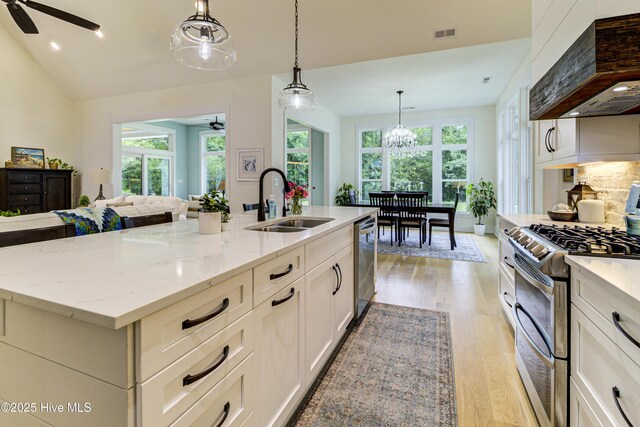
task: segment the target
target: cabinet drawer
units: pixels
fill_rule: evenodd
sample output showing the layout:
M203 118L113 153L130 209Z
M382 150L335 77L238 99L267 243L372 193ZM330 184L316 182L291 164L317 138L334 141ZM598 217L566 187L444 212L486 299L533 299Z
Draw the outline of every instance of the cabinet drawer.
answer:
M601 330L636 363L640 365L640 348L636 347L614 324L614 313L618 314L618 322L620 327L635 340L640 341L640 311L635 304L628 303L629 299L620 291L616 288L600 281L596 282L585 275L576 268L572 268L571 301Z
M2 379L0 383L0 397L9 402L36 402L38 411L33 415L54 426L103 426L107 427L118 426L134 426L134 388L126 389L114 386L105 382L0 342L0 366L2 366ZM69 404L79 403L79 408L84 408L84 403L89 403L92 409L88 412L76 413L69 411ZM56 405L63 405L63 411L53 411L41 410L40 405L49 402ZM0 413L0 425L5 426L4 414Z
M253 355L252 354L206 394L193 406L182 415L171 427L206 427L222 425L226 427L238 426L243 427L248 427L254 406L255 380Z
M640 407L640 367L635 363L577 308L572 304L571 339L571 375L598 419L606 425L617 426L627 425L620 411L616 406L616 400L613 394L613 388L617 387L620 393L618 400L622 410L634 425L640 425L640 412L636 409Z
M339 230L333 232L325 236L315 240L305 246L306 267L306 271L309 271L315 268L331 256L332 256L344 245L353 242L353 225L350 225Z
M24 215L27 214L41 213L42 209L40 205L32 205L28 206L20 205L16 205L10 204L9 206L8 204L8 209L15 212L20 211L20 213Z
M144 383L139 388L139 398L142 426L150 426L167 425L171 423L202 398L253 351L253 314L249 313L190 352Z
M139 346L138 353L140 358L136 375L138 382L143 382L168 365L195 348L247 313L252 309L252 272L248 271L211 287L171 306L145 317L140 321L136 330L138 337L136 341ZM191 323L183 323L190 319Z
M14 205L19 206L21 205L26 206L39 205L41 200L41 194L25 194L23 195L11 195L7 198L10 205Z
M8 181L10 184L19 183L40 183L40 173L18 172L12 172L8 174Z
M511 325L512 329L516 330L515 329L515 324L512 313L511 306L515 301L515 291L514 284L510 280L508 276L504 273L502 267L499 270L499 293L498 297L501 305Z
M254 279L254 306L257 306L299 278L303 276L305 268L305 254L304 247L299 247L257 267L253 269Z
M34 194L41 194L41 188L40 184L30 184L26 183L24 184L12 184L8 185L8 195Z
M586 399L571 377L570 382L570 413L571 427L603 427L603 424L598 419L593 410L587 402Z

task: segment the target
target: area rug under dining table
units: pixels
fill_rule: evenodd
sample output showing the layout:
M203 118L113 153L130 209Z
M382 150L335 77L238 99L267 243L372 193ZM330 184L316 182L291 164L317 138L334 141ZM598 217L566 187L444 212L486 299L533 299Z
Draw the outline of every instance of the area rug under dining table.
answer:
M323 371L309 394L290 422L288 426L352 426L457 426L456 405L449 314L444 312L420 309L377 303L371 303L363 320L345 339L341 348Z
M439 259L447 259L459 261L477 262L484 263L486 260L475 242L472 234L468 233L456 233L455 236L457 245L454 250L450 249L449 233L445 232L433 232L431 245L424 243L422 248L420 248L419 241L419 233L413 229L399 247L395 240L391 246L389 240L391 234L387 228L385 235L381 234L378 243L378 253L391 254L407 256L425 257ZM364 246L365 249L373 250L373 243Z

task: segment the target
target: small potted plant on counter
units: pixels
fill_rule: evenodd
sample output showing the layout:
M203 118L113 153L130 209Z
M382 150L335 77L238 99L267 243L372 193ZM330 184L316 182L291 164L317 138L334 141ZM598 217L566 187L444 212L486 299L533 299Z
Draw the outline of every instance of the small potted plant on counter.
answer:
M472 212L473 214L478 220L477 224L474 224L474 233L477 235L485 235L485 224L482 223L482 218L487 216L491 208L496 208L496 204L497 202L493 185L490 181L485 181L481 178L477 185L472 183L467 187L467 202L468 200L467 210Z
M353 198L356 199L358 192L352 184L347 183L343 183L341 187L339 187L335 197L335 201L336 205L341 206L348 206L352 204L351 200L350 195L353 195Z
M49 166L50 169L58 169L62 164L63 163L61 159L47 157L47 162Z
M229 221L231 218L230 214L229 201L225 196L225 191L223 190L220 192L218 192L218 197L216 201L218 205L221 210L221 231L227 231L229 227Z
M199 200L201 205L201 209L199 213L199 232L202 234L217 234L221 232L222 226L222 212L226 210L226 207L220 203L221 195L222 193L214 189L209 193L203 195Z

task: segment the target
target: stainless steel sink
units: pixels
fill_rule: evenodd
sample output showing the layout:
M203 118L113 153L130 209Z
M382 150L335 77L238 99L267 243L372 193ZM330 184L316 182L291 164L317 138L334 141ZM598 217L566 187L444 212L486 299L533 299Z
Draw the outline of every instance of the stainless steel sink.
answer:
M294 227L283 226L275 225L270 225L272 226L267 226L255 228L251 228L249 229L255 231L270 232L289 233L294 232L298 232L307 230L306 228Z
M304 217L299 219L292 219L281 221L276 224L278 226L294 227L307 228L312 228L324 224L333 220L333 219L329 218L315 219L309 218L305 219Z

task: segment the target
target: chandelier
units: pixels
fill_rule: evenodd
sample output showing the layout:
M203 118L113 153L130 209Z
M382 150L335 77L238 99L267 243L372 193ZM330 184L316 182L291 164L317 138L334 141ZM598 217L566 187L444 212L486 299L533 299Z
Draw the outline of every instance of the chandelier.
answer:
M401 112L402 109L401 98L403 91L397 91L399 98L399 121L398 125L384 135L383 141L383 145L386 149L398 152L402 152L409 148L415 147L417 143L416 135L410 130L402 125Z
M235 64L237 57L237 53L233 45L231 37L225 27L217 20L209 15L209 0L196 0L196 13L177 26L171 36L171 48L177 61L186 66L203 70L223 70L229 68Z
M293 69L293 81L280 92L278 99L279 106L287 110L306 111L314 110L316 106L313 92L301 81L301 70L298 61L298 0L295 0L295 61Z

